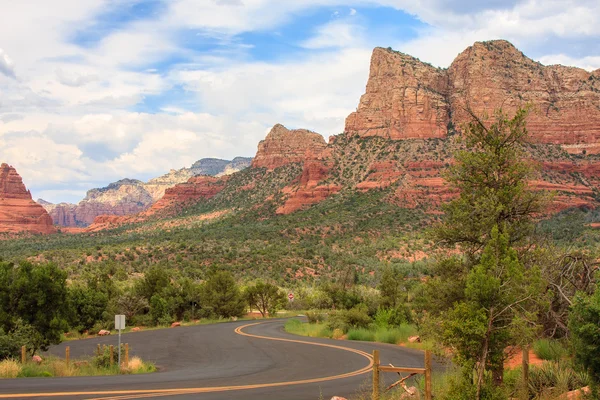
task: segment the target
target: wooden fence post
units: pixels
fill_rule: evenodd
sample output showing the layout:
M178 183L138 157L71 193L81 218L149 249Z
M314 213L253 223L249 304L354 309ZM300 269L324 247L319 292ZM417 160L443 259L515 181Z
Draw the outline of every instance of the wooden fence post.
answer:
M114 364L114 350L113 345L110 345L110 366L112 367Z
M523 347L522 360L522 373L523 385L525 393L527 393L528 389L529 375L529 349L528 345Z
M428 400L432 400L432 376L431 359L431 351L426 349L425 354L425 399Z
M379 389L380 385L379 374L380 376L379 367L380 362L379 359L379 351L377 350L373 350L373 385L372 400L379 400Z
M21 349L21 363L24 364L25 364L26 360L26 346L22 346Z
M97 352L96 352L98 357L102 354L101 349L101 345L99 344L97 344Z
M70 361L70 346L66 346L65 351L66 358L66 362L67 366L69 365Z
M125 345L125 367L128 368L129 362L129 347L127 342Z

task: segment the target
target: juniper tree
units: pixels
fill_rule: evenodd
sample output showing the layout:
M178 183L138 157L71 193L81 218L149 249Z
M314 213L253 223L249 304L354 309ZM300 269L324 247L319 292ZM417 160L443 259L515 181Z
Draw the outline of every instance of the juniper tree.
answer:
M527 110L521 109L510 119L499 110L491 123L476 117L467 125L462 137L464 149L455 154L455 162L445 176L450 185L458 191L458 196L444 207L445 214L439 225L434 228L433 235L437 242L461 250L462 256L441 260L437 266L439 275L428 283L425 293L430 300L428 310L433 318L436 334L443 344L453 349L456 361L463 366L467 376L472 376L470 371L476 370L475 397L480 399L486 371L491 371L495 384L501 384L506 347L530 336L535 325L536 306L541 293L539 268L524 264L520 253L533 233L534 223L533 216L541 211L543 202L540 194L529 190L527 181L532 175L532 166L526 159L523 147L527 138L526 121Z

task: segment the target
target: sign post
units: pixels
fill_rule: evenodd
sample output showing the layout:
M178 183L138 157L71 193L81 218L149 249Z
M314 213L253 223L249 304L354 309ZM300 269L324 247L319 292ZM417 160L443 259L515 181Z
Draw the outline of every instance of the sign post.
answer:
M115 315L115 329L117 329L119 334L118 335L118 363L119 369L121 366L121 330L126 328L125 327L125 315Z

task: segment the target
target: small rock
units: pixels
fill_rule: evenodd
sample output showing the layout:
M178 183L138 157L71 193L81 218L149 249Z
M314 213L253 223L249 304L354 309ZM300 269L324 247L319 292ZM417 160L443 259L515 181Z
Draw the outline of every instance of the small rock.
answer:
M141 328L139 327L135 327L130 330L133 332L137 332L141 330Z
M171 324L171 328L176 327L180 327L181 325L181 323L179 322L174 322Z
M42 363L42 359L39 355L35 355L32 357L32 361L38 364L38 365Z
M420 337L418 336L412 336L408 338L409 343L420 343L421 341Z
M238 317L234 317L236 316L232 317L231 318L232 321L237 321L238 319Z
M330 399L333 400L346 400L348 399L338 396L334 396Z
M110 335L110 331L106 330L102 329L104 330L100 330L98 333L99 336L103 336Z

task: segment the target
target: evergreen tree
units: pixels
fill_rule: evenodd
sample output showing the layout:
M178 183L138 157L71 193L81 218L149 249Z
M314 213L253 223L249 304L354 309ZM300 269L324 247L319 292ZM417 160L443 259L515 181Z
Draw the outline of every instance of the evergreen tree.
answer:
M473 376L469 371L476 370L475 395L477 399L481 398L486 371L491 371L495 384L501 384L503 374L504 350L507 345L516 344L531 337L535 324L536 308L542 292L539 269L530 265L524 266L518 252L532 235L534 226L533 215L541 211L543 201L539 194L528 190L527 181L532 175L532 168L525 158L523 148L527 135L525 123L527 112L520 108L511 120L499 110L491 124L474 116L463 134L464 148L455 155L456 163L450 167L446 177L451 186L459 192L458 197L444 206L445 214L442 221L432 232L438 243L461 249L463 256L443 260L437 265L438 276L429 282L425 291L431 299L428 307L434 327L432 331L444 345L454 348L457 363L465 368L465 376Z

